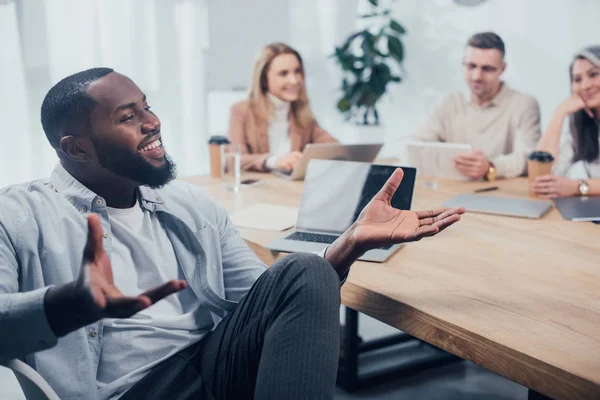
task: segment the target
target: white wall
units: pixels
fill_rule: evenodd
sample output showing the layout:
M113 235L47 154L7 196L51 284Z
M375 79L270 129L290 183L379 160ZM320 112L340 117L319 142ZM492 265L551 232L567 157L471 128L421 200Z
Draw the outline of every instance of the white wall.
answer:
M260 49L267 43L279 41L284 42L289 42L288 0L207 0L209 16L208 23L209 27L210 47L207 53L207 84L209 90L226 90L246 87L250 77L251 66Z

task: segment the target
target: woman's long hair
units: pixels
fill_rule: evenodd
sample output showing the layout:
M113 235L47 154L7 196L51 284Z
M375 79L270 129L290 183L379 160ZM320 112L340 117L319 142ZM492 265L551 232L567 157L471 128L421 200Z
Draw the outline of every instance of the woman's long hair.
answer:
M296 121L301 127L306 128L310 126L314 121L314 117L310 109L309 103L304 82L305 72L303 62L300 55L297 51L283 43L274 43L266 46L262 49L254 65L252 76L252 82L249 94L251 109L257 119L267 123L273 112L273 107L267 95L268 89L267 73L273 59L282 54L293 54L298 59L301 69L303 80L303 84L300 90L298 99L291 103L290 109Z
M581 160L591 162L598 159L600 154L599 141L599 128L597 122L598 115L593 114L595 118L591 118L584 110L579 110L570 117L570 130L573 138L574 152L573 162ZM569 68L570 79L572 84L573 78L573 66L576 60L580 59L584 59L599 67L600 67L600 46L592 46L586 48L577 54L574 59Z

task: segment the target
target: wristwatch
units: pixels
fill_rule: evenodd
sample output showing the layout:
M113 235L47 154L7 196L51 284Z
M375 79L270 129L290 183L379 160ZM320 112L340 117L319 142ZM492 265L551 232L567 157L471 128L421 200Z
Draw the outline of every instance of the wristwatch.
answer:
M496 178L496 170L491 162L487 172L485 176L485 179L488 181L494 181Z
M590 191L590 187L587 181L583 180L579 180L579 184L578 188L579 194L580 196L584 196L588 195L589 191Z

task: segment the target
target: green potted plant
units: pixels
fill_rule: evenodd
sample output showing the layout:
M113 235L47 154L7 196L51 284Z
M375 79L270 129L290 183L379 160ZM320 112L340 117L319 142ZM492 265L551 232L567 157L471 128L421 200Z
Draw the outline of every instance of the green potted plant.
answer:
M381 6L379 0L367 0L370 4L370 12L359 16L359 18L373 22L370 26L349 36L341 46L335 48L335 52L332 56L341 67L343 74L341 90L343 94L337 103L338 110L344 114L346 119L364 125L379 125L379 115L377 109L377 103L386 92L388 83L401 81L402 63L404 59L404 48L402 42L402 36L407 32L401 24L390 16L391 12L389 8Z

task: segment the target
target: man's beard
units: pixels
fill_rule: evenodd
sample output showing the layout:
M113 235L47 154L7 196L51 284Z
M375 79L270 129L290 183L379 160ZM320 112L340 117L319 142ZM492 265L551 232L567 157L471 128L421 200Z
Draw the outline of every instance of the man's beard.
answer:
M107 146L100 141L92 139L96 150L100 165L105 168L116 174L133 180L151 188L160 188L177 177L176 166L172 159L165 153L164 162L164 166L156 167L149 163L140 153L131 151L123 148L112 146Z

